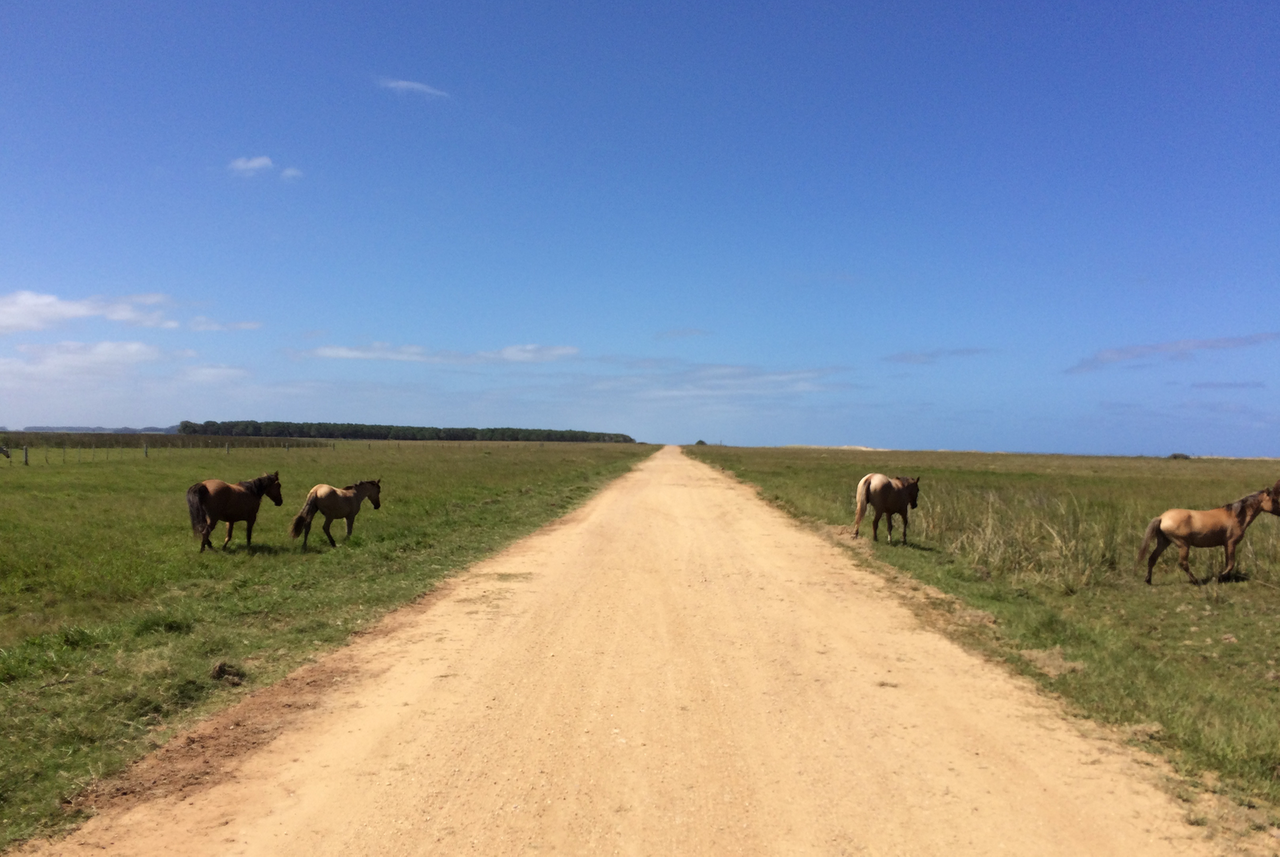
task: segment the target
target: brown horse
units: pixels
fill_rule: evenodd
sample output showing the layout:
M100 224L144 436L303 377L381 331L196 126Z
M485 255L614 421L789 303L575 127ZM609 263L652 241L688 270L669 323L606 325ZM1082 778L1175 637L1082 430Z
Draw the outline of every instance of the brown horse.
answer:
M860 526L869 502L874 509L873 528L873 540L878 540L878 525L882 516L886 517L890 544L892 541L892 517L895 513L901 516L903 526L902 543L905 544L908 524L908 508L917 508L919 489L919 478L890 477L877 473L866 474L859 482L855 494L857 506L853 537L858 539Z
M222 519L227 522L224 550L232 537L234 522L246 521L246 546L251 546L252 532L262 497L267 496L278 506L282 505L281 488L277 472L273 474L264 474L256 479L243 481L233 485L216 479L205 480L190 487L187 492L192 528L195 534L201 538L201 552L207 547L213 547L209 537L217 523Z
M364 481L338 489L326 484L319 484L311 489L301 510L290 525L290 537L296 539L299 535L303 535L303 549L305 550L313 517L318 511L325 516L323 530L331 545L336 547L336 543L330 531L331 520L342 518L346 519L347 537L351 536L355 519L364 498L368 497L375 511L380 508L380 480Z
M1226 579L1235 568L1235 551L1247 528L1262 511L1280 516L1280 479L1274 485L1256 492L1228 505L1209 510L1170 509L1153 519L1147 527L1137 560L1140 565L1153 539L1156 545L1147 562L1146 584L1151 584L1154 565L1160 556L1171 543L1179 548L1179 565L1195 586L1201 583L1190 571L1188 562L1190 547L1224 547L1226 564L1223 570L1218 576L1219 581Z

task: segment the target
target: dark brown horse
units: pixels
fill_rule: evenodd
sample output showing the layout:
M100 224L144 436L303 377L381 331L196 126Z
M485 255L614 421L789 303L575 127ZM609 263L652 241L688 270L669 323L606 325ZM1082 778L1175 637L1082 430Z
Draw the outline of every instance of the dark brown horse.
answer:
M1233 503L1210 510L1169 509L1152 520L1146 530L1137 560L1141 564L1153 539L1156 545L1147 562L1146 584L1151 584L1154 564L1171 543L1179 547L1179 565L1195 586L1201 583L1190 571L1188 561L1190 547L1225 547L1226 566L1218 576L1219 581L1226 579L1235 568L1235 551L1247 528L1262 511L1280 516L1280 479L1275 485L1246 496Z
M325 516L323 531L333 547L337 545L329 529L333 519L342 518L346 520L347 538L351 536L355 519L364 498L368 497L375 511L380 508L380 480L362 481L341 489L325 484L316 485L311 489L301 510L291 523L290 537L296 539L299 535L303 535L303 547L305 551L313 517L318 511Z
M258 478L231 484L215 479L205 480L190 487L186 492L194 534L201 538L200 551L213 546L209 537L217 523L224 519L227 523L224 550L232 537L234 522L246 521L246 546L251 546L252 533L262 496L269 497L277 507L282 505L278 472L271 474L264 474Z
M882 517L886 517L889 540L892 544L892 515L901 515L903 528L902 543L905 544L908 524L908 508L917 508L919 489L919 478L891 477L872 472L861 479L856 490L856 514L853 537L858 539L860 526L868 504L874 508L873 529L873 540L878 540L878 525Z

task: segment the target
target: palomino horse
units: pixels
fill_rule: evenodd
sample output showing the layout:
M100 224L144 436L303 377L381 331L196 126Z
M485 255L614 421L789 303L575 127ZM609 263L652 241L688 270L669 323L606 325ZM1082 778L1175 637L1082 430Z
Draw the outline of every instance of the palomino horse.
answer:
M892 541L892 517L895 513L901 516L903 525L902 543L905 544L908 522L908 508L916 508L919 494L919 478L891 477L872 472L861 479L856 490L856 516L854 526L854 538L858 538L860 526L869 502L874 509L873 528L873 540L878 540L878 525L882 516L886 516L890 544Z
M201 552L207 547L213 547L209 537L217 523L222 519L227 522L224 550L232 537L234 522L246 521L246 546L251 546L252 532L262 497L267 496L278 506L283 505L278 471L232 485L217 479L206 480L189 487L187 495L193 531L201 540Z
M348 539L352 534L354 521L363 500L368 497L375 511L380 508L380 480L362 481L341 489L325 484L319 484L311 489L301 510L290 525L290 537L296 539L299 535L303 535L303 549L305 550L313 518L317 511L325 516L323 530L331 545L336 547L336 542L329 531L332 520L345 517Z
M1280 479L1273 486L1256 492L1228 505L1209 510L1170 509L1153 519L1147 527L1137 560L1141 564L1153 539L1156 545L1147 562L1146 584L1152 584L1152 571L1157 560L1170 544L1176 544L1179 550L1179 565L1195 586L1201 583L1190 571L1188 561L1190 547L1224 547L1226 564L1223 570L1218 576L1219 581L1226 579L1235 568L1235 551L1247 528L1262 511L1280 516Z

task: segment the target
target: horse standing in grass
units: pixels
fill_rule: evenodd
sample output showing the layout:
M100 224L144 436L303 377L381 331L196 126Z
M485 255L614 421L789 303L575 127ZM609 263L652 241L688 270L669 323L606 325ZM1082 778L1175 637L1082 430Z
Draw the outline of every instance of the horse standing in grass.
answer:
M1170 509L1153 519L1147 527L1137 560L1140 565L1154 539L1155 547L1147 562L1146 584L1152 584L1152 571L1157 560L1170 544L1178 545L1179 553L1179 565L1195 586L1201 583L1190 570L1188 560L1191 547L1224 547L1226 564L1217 580L1224 581L1235 568L1235 551L1247 528L1262 511L1280 516L1280 479L1273 486L1256 492L1227 505L1209 510Z
M888 536L892 544L892 515L901 515L903 528L901 543L905 544L908 524L908 508L917 508L919 489L919 478L890 477L877 473L870 473L859 481L855 494L856 500L856 514L853 537L857 538L868 503L874 508L873 529L873 540L878 540L878 525L883 515L887 518Z
M187 496L193 532L201 538L200 551L213 546L209 537L217 523L221 520L227 521L225 548L231 539L235 521L246 522L246 546L251 547L252 533L262 496L269 497L277 507L283 504L278 472L264 475L254 479L231 484L213 478L197 483L188 489Z
M345 518L348 538L352 535L354 521L363 500L367 497L375 510L380 508L380 480L364 481L338 489L326 484L319 484L311 489L301 510L290 525L290 537L296 539L299 535L303 535L303 549L305 550L313 517L318 511L325 516L323 530L331 545L336 547L336 542L330 532L331 521L338 518Z

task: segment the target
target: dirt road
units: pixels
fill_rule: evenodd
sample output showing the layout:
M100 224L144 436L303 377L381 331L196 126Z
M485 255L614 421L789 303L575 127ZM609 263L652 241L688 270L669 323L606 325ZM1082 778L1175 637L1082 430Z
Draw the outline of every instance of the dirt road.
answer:
M839 550L763 504L751 490L667 448L598 495L588 505L451 582L439 596L391 616L380 630L309 669L312 707L280 690L259 695L176 745L207 753L205 782L104 812L63 842L29 849L36 853L112 855L285 855L604 854L1136 855L1216 853L1131 752L1080 733L1028 685L923 628L874 575L861 571ZM231 760L218 753L216 734L251 733L272 717L284 718L274 740Z

